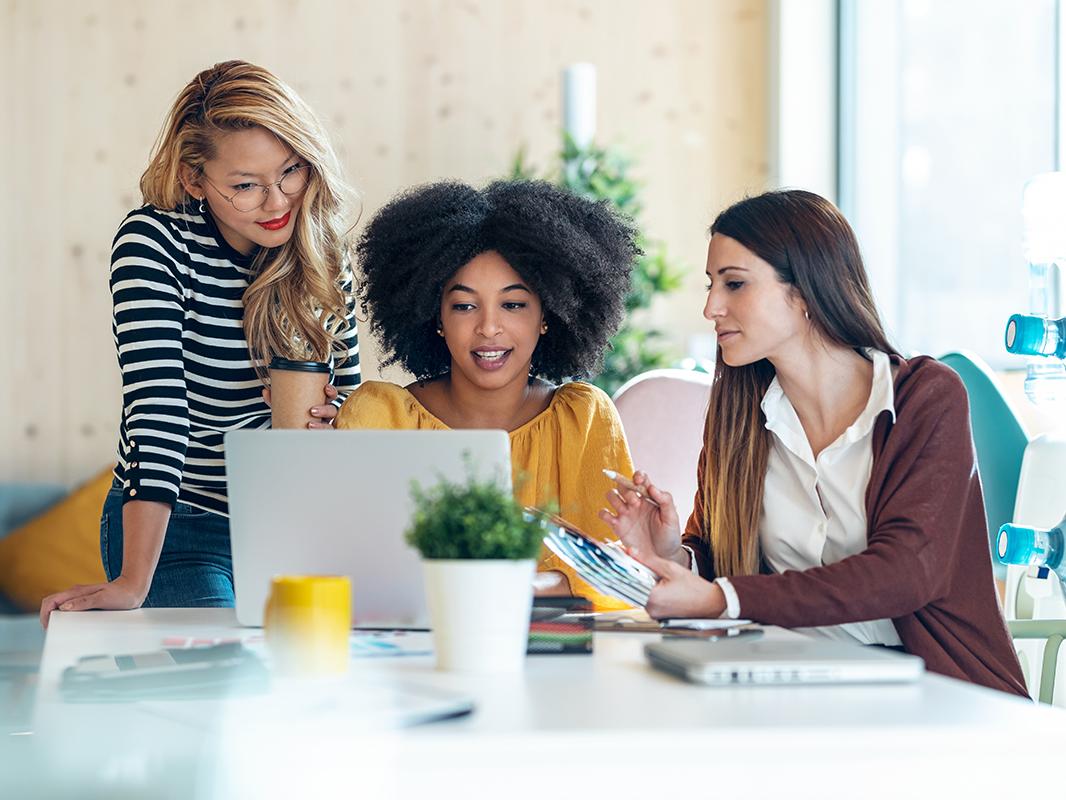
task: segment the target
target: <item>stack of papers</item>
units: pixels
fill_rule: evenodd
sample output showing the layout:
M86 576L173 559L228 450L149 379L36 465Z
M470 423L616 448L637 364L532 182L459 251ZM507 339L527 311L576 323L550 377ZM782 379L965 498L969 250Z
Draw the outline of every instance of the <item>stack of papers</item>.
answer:
M619 541L602 543L585 534L562 518L537 509L526 508L527 515L540 521L545 530L544 543L581 578L598 591L602 593L642 607L647 603L648 595L658 579L653 572L624 552Z

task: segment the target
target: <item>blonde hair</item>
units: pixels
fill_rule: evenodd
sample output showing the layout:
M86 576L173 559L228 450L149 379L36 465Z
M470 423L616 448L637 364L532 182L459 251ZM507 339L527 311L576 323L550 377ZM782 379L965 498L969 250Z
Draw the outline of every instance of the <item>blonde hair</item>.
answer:
M166 118L139 186L145 202L168 211L192 201L181 182L181 165L185 165L200 177L205 163L215 157L217 135L259 127L269 131L310 165L310 175L290 240L276 249L261 248L252 264L254 279L243 295L243 327L257 373L263 378L273 355L294 358L342 362L347 354L341 337L349 326L346 319L351 299L350 214L352 193L341 177L338 161L316 116L291 88L264 68L237 60L220 63L198 74L179 95Z

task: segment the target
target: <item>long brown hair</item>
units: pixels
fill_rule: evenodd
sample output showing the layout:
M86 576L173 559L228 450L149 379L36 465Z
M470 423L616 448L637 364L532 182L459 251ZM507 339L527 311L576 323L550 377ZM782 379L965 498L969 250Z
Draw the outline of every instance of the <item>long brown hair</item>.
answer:
M865 357L864 347L894 354L876 310L856 237L842 213L829 201L809 191L773 191L737 202L719 214L709 232L732 238L774 268L780 281L793 287L806 304L812 326L826 341L854 349ZM717 576L753 574L759 570L760 556L758 533L770 444L760 403L776 372L767 359L739 367L728 366L719 350L705 428L702 535L712 549Z
M312 111L293 90L266 69L236 59L218 64L197 74L177 97L159 134L149 164L139 183L145 202L170 211L191 200L180 181L180 167L184 163L199 176L205 163L216 156L216 135L258 126L272 133L312 167L292 237L280 248L260 248L252 266L255 278L243 295L244 312L243 327L258 374L265 378L265 368L273 355L326 361L333 354L340 362L347 356L342 336L348 326L346 316L351 297L350 241L352 192L341 178L339 164L322 127Z

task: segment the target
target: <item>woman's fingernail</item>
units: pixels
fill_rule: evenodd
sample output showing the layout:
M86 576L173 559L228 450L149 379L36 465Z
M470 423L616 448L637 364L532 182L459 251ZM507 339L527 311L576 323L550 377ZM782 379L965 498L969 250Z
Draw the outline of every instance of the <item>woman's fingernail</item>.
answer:
M320 412L315 408L311 408L309 413L313 416L320 416Z
M60 605L59 609L63 611L70 611L72 606L70 602L67 602Z

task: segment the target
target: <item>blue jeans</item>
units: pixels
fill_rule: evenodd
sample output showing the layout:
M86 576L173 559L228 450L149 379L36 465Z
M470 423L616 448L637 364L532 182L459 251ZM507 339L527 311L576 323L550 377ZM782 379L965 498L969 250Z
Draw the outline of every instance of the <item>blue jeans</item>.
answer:
M180 502L175 504L170 517L157 567L143 607L232 607L235 603L228 518ZM123 545L122 488L114 485L108 492L102 511L100 540L103 566L109 580L116 578L122 571Z

